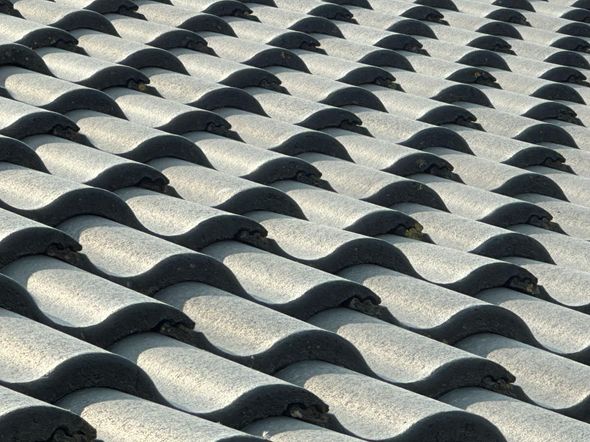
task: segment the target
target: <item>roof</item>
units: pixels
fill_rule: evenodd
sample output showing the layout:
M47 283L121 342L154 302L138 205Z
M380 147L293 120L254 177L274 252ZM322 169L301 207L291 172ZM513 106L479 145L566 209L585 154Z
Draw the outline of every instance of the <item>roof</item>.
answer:
M590 177L590 83L590 3L585 0L261 0L245 2L235 0L0 0L0 439L10 441L227 441L271 439L275 441L581 441L590 440Z

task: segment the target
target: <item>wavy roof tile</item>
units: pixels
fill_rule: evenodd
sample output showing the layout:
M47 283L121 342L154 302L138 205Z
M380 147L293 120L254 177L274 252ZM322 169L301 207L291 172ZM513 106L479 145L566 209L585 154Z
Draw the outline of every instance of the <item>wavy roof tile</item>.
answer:
M589 61L590 3L584 0L79 0L0 0L0 439L78 441L351 441L514 442L543 441L584 442L590 438L590 158Z

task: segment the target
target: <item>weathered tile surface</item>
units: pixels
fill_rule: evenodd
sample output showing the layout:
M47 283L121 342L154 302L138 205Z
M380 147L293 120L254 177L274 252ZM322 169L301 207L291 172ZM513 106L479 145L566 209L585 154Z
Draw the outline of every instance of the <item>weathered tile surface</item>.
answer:
M590 3L583 0L177 0L0 0L0 439L23 441L340 441L543 441L586 442L590 437L590 119L589 55Z

